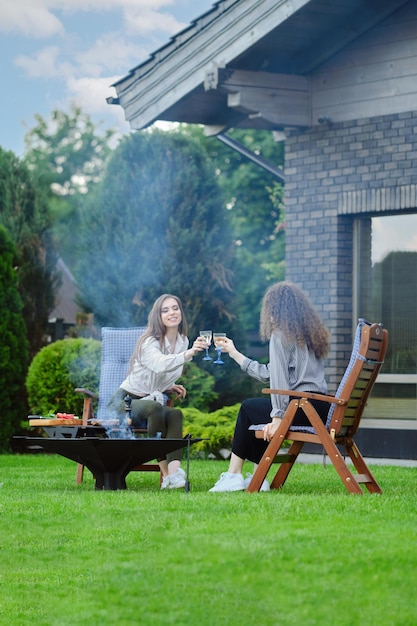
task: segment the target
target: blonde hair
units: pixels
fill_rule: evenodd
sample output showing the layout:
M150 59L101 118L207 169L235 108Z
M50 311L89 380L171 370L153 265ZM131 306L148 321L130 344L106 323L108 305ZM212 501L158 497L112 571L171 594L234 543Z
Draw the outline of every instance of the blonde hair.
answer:
M297 286L288 281L282 281L271 286L265 294L260 315L260 334L262 339L269 340L273 332L277 330L281 331L286 339L298 345L306 345L308 349L313 351L318 359L326 356L329 350L330 342L330 334L307 297Z
M178 304L181 314L181 321L178 328L179 335L186 336L188 331L188 327L182 303L179 297L171 294L161 294L154 303L148 315L148 322L146 330L139 338L135 346L134 351L130 360L130 366L129 371L132 371L135 360L140 360L140 354L142 346L145 340L152 337L159 341L161 347L163 349L166 332L166 328L162 321L161 313L164 301L170 298L174 299Z

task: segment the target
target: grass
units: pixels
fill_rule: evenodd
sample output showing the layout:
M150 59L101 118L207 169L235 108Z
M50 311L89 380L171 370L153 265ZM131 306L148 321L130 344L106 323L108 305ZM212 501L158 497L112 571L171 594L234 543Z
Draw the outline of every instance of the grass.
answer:
M228 465L222 461L191 461L191 492L158 490L157 473L129 473L127 491L95 491L93 479L87 470L83 485L75 485L75 464L61 456L41 455L0 455L0 540L0 623L10 626L126 626L130 625L223 626L416 626L417 606L414 581L417 568L417 469L385 466L372 468L384 494L378 495L349 496L332 466L297 464L281 492L216 494L206 492Z

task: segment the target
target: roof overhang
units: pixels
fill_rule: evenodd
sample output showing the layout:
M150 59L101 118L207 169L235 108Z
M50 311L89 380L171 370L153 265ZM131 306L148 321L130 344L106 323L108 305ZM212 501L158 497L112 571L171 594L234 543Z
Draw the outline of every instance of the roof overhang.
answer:
M311 98L310 74L326 60L402 5L408 0L221 0L142 64L133 69L128 75L114 84L117 94L113 102L121 105L132 129L142 129L159 120L202 124L207 127L207 134L218 134L232 127L279 130L289 127L307 127L313 124Z

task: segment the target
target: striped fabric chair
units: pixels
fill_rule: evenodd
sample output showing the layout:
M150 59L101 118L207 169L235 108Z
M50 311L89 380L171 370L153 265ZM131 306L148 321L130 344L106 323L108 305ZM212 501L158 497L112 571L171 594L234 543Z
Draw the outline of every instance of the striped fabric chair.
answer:
M101 422L109 418L107 410L107 405L114 392L116 391L126 376L132 354L137 340L145 331L145 327L123 328L103 327L101 331L102 339L102 351L98 402L96 419Z
M313 393L271 389L262 389L264 393L296 396L288 406L281 423L270 442L249 485L248 491L253 492L259 490L273 462L278 462L279 467L271 484L271 488L282 488L295 462L305 443L320 444L326 452L348 491L353 494L363 494L361 483L372 493L381 493L381 489L369 469L353 439L358 429L367 400L384 361L388 340L388 331L376 322L372 324L363 319L359 319L356 331L350 360L335 396L325 396ZM327 400L330 405L328 416L324 425L309 399ZM300 407L312 426L292 426L292 420ZM348 467L339 448L348 454L357 472L352 472ZM289 440L291 444L287 453L279 452L284 442ZM255 436L263 437L262 431L255 431Z

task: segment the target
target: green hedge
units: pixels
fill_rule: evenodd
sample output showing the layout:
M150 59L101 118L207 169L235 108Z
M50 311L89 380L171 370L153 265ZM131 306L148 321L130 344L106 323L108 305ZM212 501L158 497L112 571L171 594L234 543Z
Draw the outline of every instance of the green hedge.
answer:
M187 396L181 403L181 407L193 407L198 409L203 412L207 412L211 403L218 398L218 394L214 391L215 383L215 379L211 374L199 367L193 361L185 364L183 375L178 382L184 385L187 391Z
M184 434L190 434L194 437L200 437L204 439L192 445L192 455L205 457L211 454L219 458L223 458L219 451L223 449L230 450L237 416L240 408L240 404L230 406L226 406L211 413L204 413L194 408L183 408L183 414L184 418L183 425Z
M29 408L31 414L46 415L50 413L62 412L73 413L82 416L83 396L74 392L75 387L85 387L98 394L101 357L101 342L94 339L77 338L57 341L41 349L31 362L26 380Z

